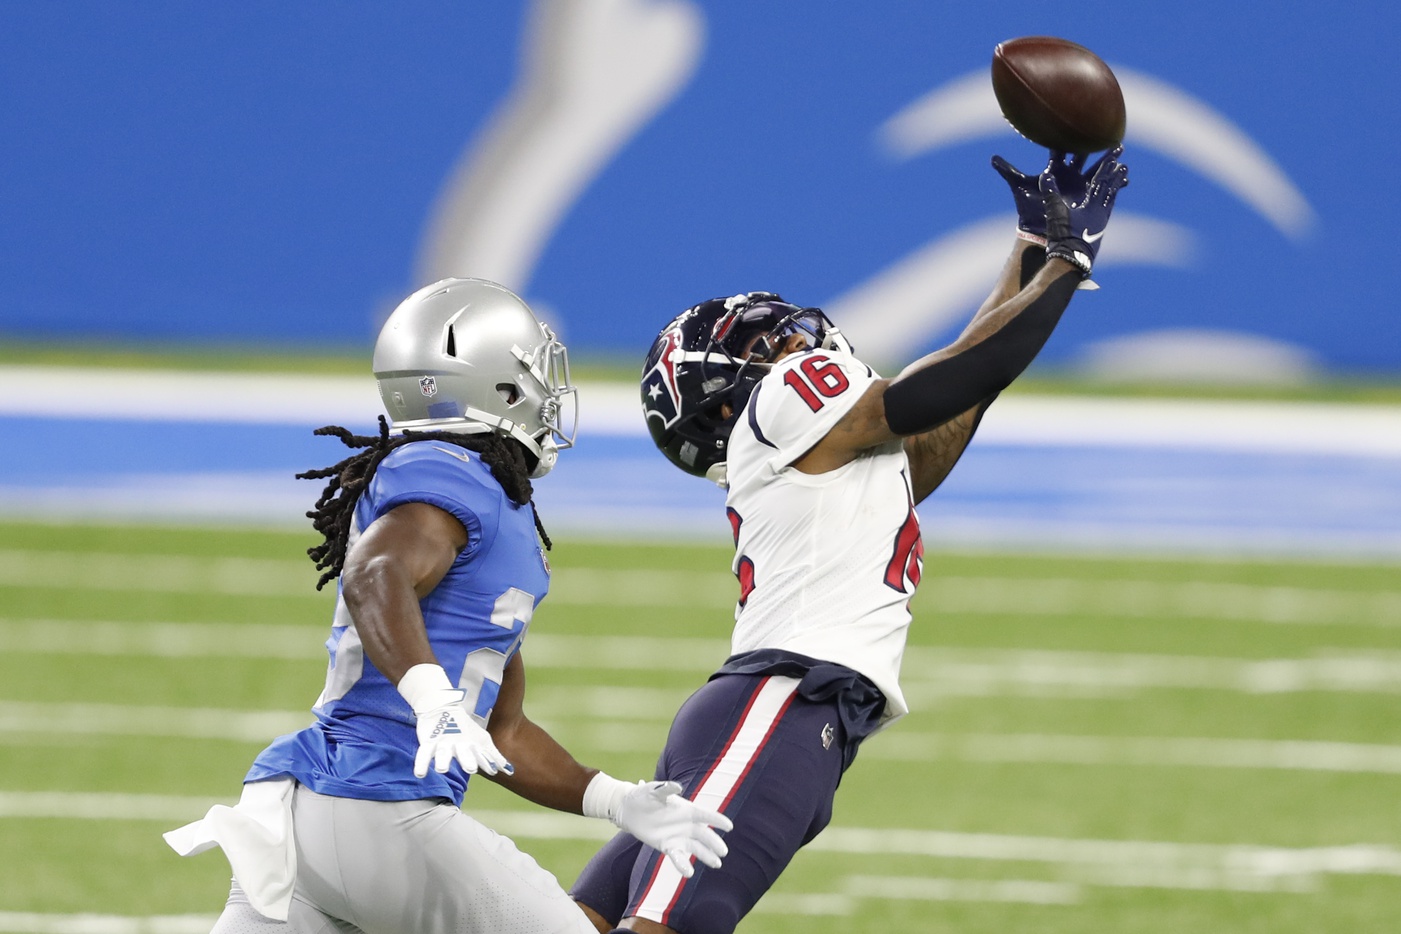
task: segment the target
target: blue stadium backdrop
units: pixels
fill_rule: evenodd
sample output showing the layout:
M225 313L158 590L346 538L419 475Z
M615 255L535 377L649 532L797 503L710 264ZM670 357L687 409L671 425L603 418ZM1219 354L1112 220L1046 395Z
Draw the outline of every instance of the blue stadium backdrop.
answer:
M1395 286L1401 79L1394 57L1401 7L1385 2L1224 4L1210 0L1097 4L772 0L511 0L204 4L68 2L6 5L0 13L0 337L262 342L291 347L366 348L391 303L418 284L448 272L493 277L519 290L557 324L575 350L639 359L659 324L695 299L759 287L830 309L866 356L890 366L947 339L972 310L1010 241L1010 198L987 162L994 151L1031 170L1044 156L1000 121L986 75L995 42L1023 34L1060 34L1096 49L1118 72L1129 107L1127 157L1133 172L1102 256L1102 290L1079 301L1042 357L1046 362L1148 371L1160 364L1230 373L1401 372Z

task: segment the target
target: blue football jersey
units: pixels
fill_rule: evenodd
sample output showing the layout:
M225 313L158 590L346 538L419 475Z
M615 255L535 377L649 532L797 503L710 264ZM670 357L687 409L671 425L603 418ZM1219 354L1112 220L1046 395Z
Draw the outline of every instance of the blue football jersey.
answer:
M426 502L455 516L467 531L468 542L443 579L420 603L430 644L439 663L467 694L466 706L484 726L497 699L504 668L523 642L534 608L548 591L549 571L536 532L532 508L512 502L477 454L445 442L421 441L398 447L383 460L356 505L351 545L360 532L395 507L410 502ZM329 664L324 688L313 710L317 721L304 730L278 738L258 756L244 781L257 781L289 775L320 794L364 799L401 800L442 797L460 805L469 778L455 761L445 776L431 769L424 779L414 777L413 765L418 746L415 717L407 702L366 656L342 595L338 599L328 644Z

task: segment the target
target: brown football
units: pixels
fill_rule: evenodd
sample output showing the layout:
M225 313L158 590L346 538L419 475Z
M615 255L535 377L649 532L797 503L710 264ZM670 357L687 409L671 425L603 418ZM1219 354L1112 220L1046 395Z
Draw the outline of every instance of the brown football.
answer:
M1080 45L1058 37L1030 36L1008 40L997 45L994 52L991 73L993 89L1004 117L1020 134L1038 145L1071 153L1087 153L1111 149L1122 141L1127 121L1123 95L1114 73L1095 53Z

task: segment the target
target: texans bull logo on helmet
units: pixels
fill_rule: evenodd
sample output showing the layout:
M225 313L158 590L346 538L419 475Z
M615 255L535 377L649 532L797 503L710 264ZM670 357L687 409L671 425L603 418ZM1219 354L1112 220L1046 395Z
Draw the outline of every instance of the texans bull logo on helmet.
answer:
M649 419L656 417L660 419L664 427L671 427L680 416L681 398L676 376L675 365L681 342L681 331L675 327L664 336L665 343L656 363L643 377L642 386L645 416Z

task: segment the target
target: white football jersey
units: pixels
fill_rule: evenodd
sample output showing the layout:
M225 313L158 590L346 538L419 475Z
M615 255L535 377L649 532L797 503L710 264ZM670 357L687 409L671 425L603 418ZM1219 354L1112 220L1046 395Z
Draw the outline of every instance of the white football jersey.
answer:
M727 511L737 547L733 567L742 587L732 645L734 654L764 648L780 649L847 666L868 677L886 695L885 723L907 712L898 678L910 617L908 603L921 576L923 549L909 482L908 461L899 440L870 450L841 468L821 475L805 474L790 466L828 433L879 376L850 354L816 349L784 358L761 380L733 429L727 453Z

